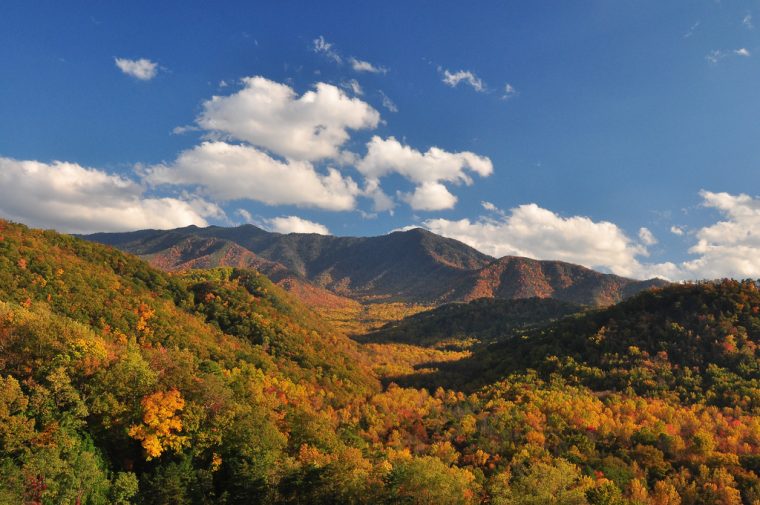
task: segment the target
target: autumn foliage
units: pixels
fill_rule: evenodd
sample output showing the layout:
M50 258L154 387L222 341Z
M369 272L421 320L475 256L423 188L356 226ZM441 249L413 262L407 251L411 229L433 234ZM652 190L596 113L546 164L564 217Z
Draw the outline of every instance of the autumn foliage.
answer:
M755 283L731 281L675 286L640 295L611 308L568 315L566 305L531 301L509 306L479 302L417 315L356 342L255 271L227 267L168 275L133 257L74 238L0 222L0 503L85 504L384 504L509 504L748 505L760 503L760 431L757 346L760 341L760 294ZM401 311L377 306L374 315Z
M182 424L179 414L185 404L178 390L174 389L167 392L156 392L144 397L141 403L143 415L141 424L131 426L128 432L130 437L140 441L142 446L145 450L148 460L158 457L166 450L179 451L188 439L178 434L182 431Z

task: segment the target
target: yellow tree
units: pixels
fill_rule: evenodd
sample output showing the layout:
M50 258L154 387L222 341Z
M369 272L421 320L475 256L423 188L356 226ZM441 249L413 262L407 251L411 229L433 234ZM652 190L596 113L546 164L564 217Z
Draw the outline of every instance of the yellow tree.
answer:
M178 434L182 429L182 423L178 413L183 409L185 402L178 390L171 390L167 392L156 392L146 396L142 399L143 423L138 425L132 425L129 430L129 435L133 438L140 441L146 452L148 460L159 456L166 450L179 451L186 442L187 438Z

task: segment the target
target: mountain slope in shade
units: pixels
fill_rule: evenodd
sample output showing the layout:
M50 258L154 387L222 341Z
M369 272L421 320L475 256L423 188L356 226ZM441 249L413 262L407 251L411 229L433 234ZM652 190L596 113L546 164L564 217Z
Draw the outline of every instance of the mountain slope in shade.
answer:
M740 407L756 412L760 405L760 284L753 280L725 280L713 282L675 284L641 293L610 307L589 310L569 317L559 317L547 324L513 331L501 322L492 344L475 349L469 358L440 365L440 372L409 383L472 390L530 368L546 379L561 376L599 391L635 391L637 395L675 398L684 403L702 402L720 406ZM477 316L492 305L479 301L456 305L444 312L440 309L415 315L378 331L376 337L421 342L424 346L440 340L442 334L460 337L454 330L475 328L488 337L493 337Z
M128 233L104 233L87 236L89 240L105 243L140 256L158 267L170 270L218 266L254 267L279 282L286 278L293 284L308 290L324 289L341 296L363 301L396 301L431 304L482 298L553 298L579 304L608 305L652 286L666 284L659 280L639 281L597 272L581 266L555 261L541 261L515 257L492 258L463 243L418 228L376 237L340 237L311 234L287 234L271 233L251 225L230 228L213 226L202 229L194 226L169 231L147 230Z
M159 239L158 244L173 244L166 249L141 255L141 257L154 267L167 271L184 272L193 269L206 269L220 267L230 267L256 270L270 278L274 283L290 292L300 300L315 308L345 308L357 305L355 301L335 294L308 281L301 276L296 274L280 263L265 259L232 241L214 237L202 237L192 235L165 242ZM154 246L147 250L155 250Z
M473 343L467 340L476 339L480 344L494 341L519 329L526 329L548 324L553 321L572 314L581 313L585 307L551 298L526 298L513 300L480 298L467 303L459 302L445 304L433 309L415 314L398 321L392 321L380 328L358 338L362 342L386 343L390 342L437 348L442 344L448 347L461 343L465 348Z

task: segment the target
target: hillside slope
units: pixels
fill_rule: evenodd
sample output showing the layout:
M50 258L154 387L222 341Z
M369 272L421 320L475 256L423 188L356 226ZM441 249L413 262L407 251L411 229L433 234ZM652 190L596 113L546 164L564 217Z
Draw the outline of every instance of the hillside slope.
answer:
M129 503L132 495L140 503L190 503L191 489L182 482L193 483L193 492L214 502L241 502L273 492L268 486L276 476L273 463L296 454L303 443L326 443L337 449L346 446L337 433L336 411L358 397L377 391L378 383L365 366L355 344L326 325L316 315L257 272L229 268L203 271L180 277L160 272L134 257L104 246L48 231L38 231L0 220L0 503Z
M575 314L536 328L516 327L491 336L497 343L475 350L469 358L456 363L443 364L440 376L424 378L431 383L464 386L471 389L494 382L511 373L521 373L529 369L536 370L545 378L558 375L600 391L632 391L637 394L673 398L683 402L704 402L721 406L742 406L753 411L760 410L760 290L754 281L727 281L676 285L641 293L610 308ZM414 337L423 343L440 334L441 330L414 323L424 313L393 325L398 328L412 328L416 330ZM472 314L481 311L477 302L461 307L445 321L444 327L458 327L472 321Z
M543 307L550 320L563 314L565 304L554 300L477 301L475 315L458 328L450 318L468 310L462 303L435 313L431 324L446 323L451 331L518 332L462 361L478 367L459 369L460 377L488 383L480 389L411 388L390 384L382 390L364 362L364 347L353 343L258 272L230 267L167 274L134 257L93 243L0 221L0 503L59 505L335 504L346 505L410 503L446 505L568 503L580 505L753 504L760 498L760 430L757 419L757 339L760 302L754 283L673 287L641 295L609 309L566 318L537 329L532 308Z

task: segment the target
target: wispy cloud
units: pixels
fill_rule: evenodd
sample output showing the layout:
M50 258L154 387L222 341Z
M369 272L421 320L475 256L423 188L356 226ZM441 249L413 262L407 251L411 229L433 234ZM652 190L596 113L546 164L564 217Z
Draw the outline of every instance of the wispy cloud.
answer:
M351 79L341 83L341 87L345 89L350 90L354 95L358 96L362 96L364 93L362 88L359 82L355 79Z
M387 68L379 66L376 66L371 63L366 61L360 60L354 57L350 57L349 60L353 70L357 72L382 73L383 74L387 73Z
M507 100L512 98L518 95L518 92L511 83L506 83L504 88L504 92L502 96L502 99Z
M742 21L742 25L751 30L754 29L753 18L752 13L748 13L743 17Z
M117 67L125 74L133 77L139 80L147 81L152 79L158 74L158 64L150 60L144 58L133 60L117 57L114 60Z
M363 72L381 74L385 74L389 70L385 67L376 65L364 60L351 56L344 58L333 43L327 41L323 35L321 35L312 41L312 50L316 53L321 54L335 63L341 65L346 59L353 70L357 72Z
M382 98L382 106L389 111L394 113L398 112L398 108L394 102L381 90L379 92Z
M337 52L334 47L333 43L327 42L323 35L321 35L312 41L313 47L313 51L316 53L322 54L329 59L339 64L342 63L342 58Z
M452 87L457 87L462 82L466 83L478 92L486 92L486 85L479 77L469 70L460 70L453 73L446 69L443 69L443 82Z
M641 242L646 246L650 246L654 245L658 243L658 241L651 231L647 227L642 227L639 231L638 235Z
M689 38L694 35L694 34L699 27L701 23L699 20L692 25L690 27L683 37L685 38Z
M746 57L744 58L751 57L751 52L746 48L740 48L732 50L714 50L709 52L705 57L708 62L712 64L715 64L724 59L730 56Z

